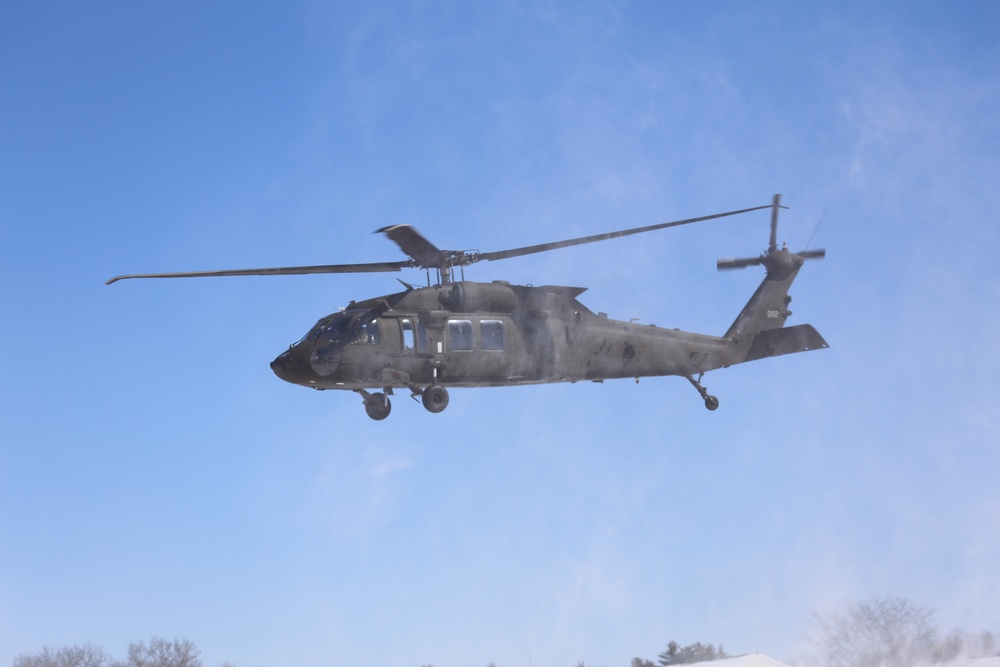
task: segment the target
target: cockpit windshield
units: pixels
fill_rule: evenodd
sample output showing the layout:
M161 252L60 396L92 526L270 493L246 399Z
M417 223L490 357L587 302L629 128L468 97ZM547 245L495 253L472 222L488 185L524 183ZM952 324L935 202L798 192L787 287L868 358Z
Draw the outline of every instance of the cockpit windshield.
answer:
M339 342L344 339L350 327L351 322L353 318L345 314L341 314L329 320L321 330L318 337L318 343L334 343Z
M369 311L347 311L320 320L296 345L307 344L319 345L324 347L329 345L364 344L380 344L380 335L375 316Z

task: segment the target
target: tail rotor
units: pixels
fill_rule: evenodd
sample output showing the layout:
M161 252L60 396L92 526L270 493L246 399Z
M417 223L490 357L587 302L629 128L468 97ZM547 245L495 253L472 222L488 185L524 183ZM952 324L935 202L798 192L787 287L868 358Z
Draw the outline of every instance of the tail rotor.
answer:
M741 269L749 266L764 265L769 276L781 277L790 271L799 268L806 259L823 259L826 253L825 249L813 250L805 250L795 253L789 252L784 246L779 250L777 246L777 228L779 209L788 207L781 206L781 194L775 194L773 198L770 225L770 233L768 249L758 257L750 258L725 258L717 260L717 270Z

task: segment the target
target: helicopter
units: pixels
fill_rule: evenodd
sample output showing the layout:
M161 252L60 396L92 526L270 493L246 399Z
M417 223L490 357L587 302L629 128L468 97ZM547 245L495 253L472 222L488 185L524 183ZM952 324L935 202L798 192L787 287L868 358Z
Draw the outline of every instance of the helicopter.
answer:
M447 409L450 388L490 387L664 376L683 376L697 390L709 411L717 410L720 401L701 384L705 372L760 359L829 347L821 335L809 324L785 327L791 299L788 290L806 260L825 258L825 250L806 250L794 253L777 246L777 225L782 196L774 195L772 204L496 252L442 250L406 223L377 229L401 249L408 259L390 262L191 272L120 275L106 281L108 285L124 279L393 272L419 268L427 273L427 286L417 287L401 280L403 291L349 303L346 308L322 318L300 339L270 362L271 370L283 381L319 390L343 390L358 393L368 416L375 421L389 417L395 390L406 390L432 414ZM488 283L465 280L465 267L480 261L495 261L757 211L771 208L769 247L759 256L717 260L718 270L763 266L767 275L724 335L716 336L610 319L604 312L594 312L577 300L586 287L513 285L500 279Z

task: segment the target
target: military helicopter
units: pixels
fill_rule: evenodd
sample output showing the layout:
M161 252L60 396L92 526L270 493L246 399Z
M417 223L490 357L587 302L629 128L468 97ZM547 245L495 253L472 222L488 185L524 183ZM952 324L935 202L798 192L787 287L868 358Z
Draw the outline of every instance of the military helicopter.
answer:
M820 334L809 324L785 327L791 297L787 293L805 260L825 257L825 250L790 251L777 247L777 226L781 197L775 194L772 204L497 252L441 250L409 225L400 224L377 229L398 245L408 259L392 262L174 273L120 275L107 281L107 285L125 279L385 272L414 268L427 271L427 287L416 287L401 280L404 291L349 303L344 310L325 316L270 364L279 379L318 390L348 390L358 394L370 419L383 420L390 414L394 390L406 390L431 413L440 413L449 405L449 388L518 385L675 375L686 378L700 394L708 411L717 409L720 401L700 383L705 372L764 358L829 347ZM594 313L577 299L587 288L560 286L521 286L498 280L488 283L465 281L464 267L480 261L495 261L751 212L771 208L770 239L767 250L757 257L717 260L719 270L763 265L767 276L722 337L609 319L605 313ZM431 269L436 273L436 283L431 285Z

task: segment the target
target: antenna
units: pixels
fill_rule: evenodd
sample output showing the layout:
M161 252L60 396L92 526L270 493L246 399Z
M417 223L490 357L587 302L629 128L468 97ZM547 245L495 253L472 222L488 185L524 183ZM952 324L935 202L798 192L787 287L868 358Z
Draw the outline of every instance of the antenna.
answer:
M811 244L814 237L825 216L825 210L821 215L821 216L814 229L806 245L807 250Z

